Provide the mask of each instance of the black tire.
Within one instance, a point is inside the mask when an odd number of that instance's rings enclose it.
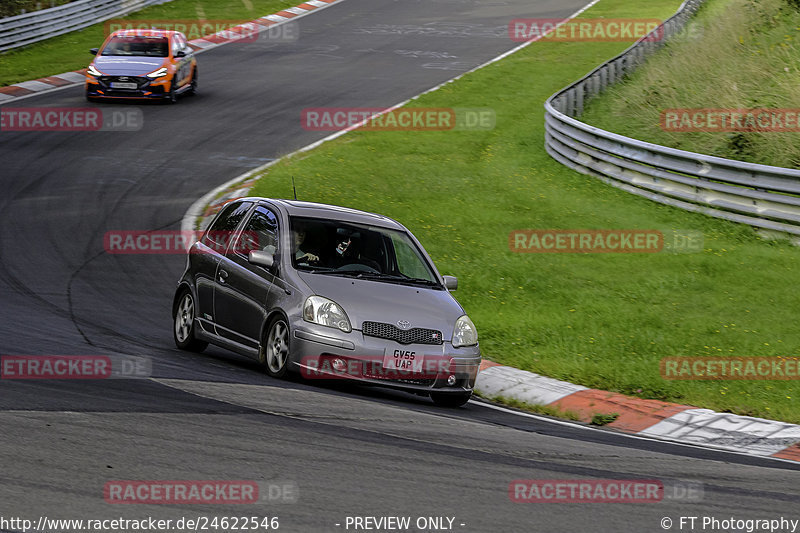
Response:
[[[472,393],[470,392],[463,392],[461,393],[431,393],[430,396],[433,401],[437,406],[444,407],[450,407],[452,408],[459,407],[467,403],[471,397]]]
[[[195,327],[194,320],[195,308],[193,295],[190,290],[183,288],[175,302],[173,309],[173,335],[176,346],[180,349],[195,352],[201,352],[208,346],[207,342],[199,340],[195,338]]]
[[[193,71],[192,80],[190,87],[187,91],[187,94],[191,95],[195,95],[197,94],[198,86],[198,78],[197,69],[196,67]]]
[[[271,320],[267,329],[259,351],[259,361],[268,375],[275,378],[286,378],[289,371],[289,346],[290,332],[287,321],[281,316],[277,316]]]
[[[99,101],[99,99],[88,94],[86,94],[86,100],[93,103]]]
[[[175,74],[171,83],[169,92],[164,100],[164,102],[171,105],[177,103],[178,98],[176,85],[177,81],[177,74]]]

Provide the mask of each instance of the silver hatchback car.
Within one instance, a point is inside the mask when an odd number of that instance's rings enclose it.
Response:
[[[344,379],[372,385],[391,387],[430,396],[435,403],[446,406],[462,406],[471,396],[481,360],[476,328],[450,292],[458,286],[453,276],[441,276],[417,239],[400,223],[380,215],[328,205],[289,200],[244,198],[225,204],[198,242],[189,249],[186,270],[179,282],[173,302],[174,338],[178,348],[200,352],[210,343],[257,359],[271,377],[284,377],[289,371],[310,379]]]

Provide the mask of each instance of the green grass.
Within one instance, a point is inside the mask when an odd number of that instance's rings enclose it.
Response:
[[[354,132],[271,167],[251,192],[257,195],[292,198],[291,175],[301,199],[348,206],[381,213],[400,220],[421,240],[442,273],[459,276],[457,296],[478,327],[483,355],[491,360],[591,387],[739,413],[800,422],[797,384],[790,382],[735,382],[665,381],[659,375],[659,360],[666,356],[786,356],[800,353],[800,329],[790,325],[791,317],[800,315],[800,302],[792,289],[800,283],[800,250],[785,243],[761,241],[751,228],[677,210],[633,196],[561,166],[544,153],[543,103],[551,94],[626,47],[625,43],[539,43],[410,103],[412,107],[493,107],[498,117],[496,130],[479,132]],[[704,252],[694,254],[515,254],[507,246],[509,231],[525,228],[665,228],[700,230],[705,236]],[[666,17],[678,8],[678,0],[663,0],[635,3],[623,0],[603,0],[584,17]]]
[[[0,6],[0,18],[21,15],[22,11],[31,12],[41,9],[45,9],[59,6],[76,0],[4,0]]]
[[[592,102],[582,117],[584,121],[621,134],[681,149],[752,162],[794,168],[800,167],[800,133],[768,132],[694,133],[662,131],[659,121],[662,109],[687,108],[796,108],[800,98],[800,43],[797,32],[800,27],[800,11],[785,0],[710,0],[687,32],[688,38],[667,46],[625,82],[614,87]]]
[[[619,417],[619,413],[615,413],[603,414],[598,413],[593,415],[591,420],[591,424],[594,425],[601,426],[609,424],[615,421]]]
[[[100,46],[105,38],[104,24],[99,23],[80,31],[73,32],[0,55],[0,86],[6,86],[19,82],[85,68],[93,58],[87,50]],[[125,18],[129,20],[215,20],[226,21],[237,20],[246,21],[261,17],[301,3],[296,0],[173,0],[172,2],[147,8],[136,12]]]

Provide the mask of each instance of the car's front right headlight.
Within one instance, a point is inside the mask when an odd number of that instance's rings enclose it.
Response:
[[[457,348],[476,345],[478,341],[477,331],[473,323],[466,314],[457,319],[452,338],[452,345]]]
[[[97,69],[92,63],[88,68],[87,70],[87,74],[94,77],[99,77],[105,75]]]
[[[352,329],[349,319],[344,309],[335,302],[326,298],[319,296],[309,296],[306,301],[303,310],[303,318],[307,321],[325,326],[337,328],[344,332],[349,333]]]
[[[146,78],[147,77],[151,79],[156,79],[160,77],[166,76],[168,74],[168,70],[166,67],[162,67],[150,73],[146,74]]]

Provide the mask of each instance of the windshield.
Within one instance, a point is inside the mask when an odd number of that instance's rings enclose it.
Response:
[[[106,56],[137,56],[160,57],[167,57],[169,48],[167,37],[126,36],[116,36],[111,39],[103,49],[101,55]]]
[[[439,286],[436,275],[415,243],[406,232],[379,227],[356,224],[333,220],[297,217],[291,218],[293,264],[295,268],[327,274],[346,275],[390,282],[417,283]]]

